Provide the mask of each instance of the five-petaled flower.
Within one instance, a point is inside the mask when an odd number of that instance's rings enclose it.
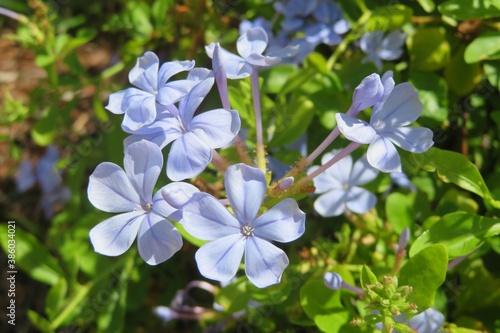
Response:
[[[367,162],[365,156],[354,163],[352,157],[348,155],[326,170],[314,179],[314,184],[316,189],[315,193],[321,194],[314,203],[314,208],[321,216],[326,217],[337,216],[342,214],[347,209],[360,214],[369,211],[376,203],[376,196],[368,191],[358,186],[366,184],[376,178],[378,171],[371,167]],[[323,154],[322,163],[324,164],[333,158],[339,151],[334,151]],[[320,167],[314,166],[307,171],[310,174]]]
[[[194,193],[192,199],[183,207],[183,227],[191,234],[197,238],[210,241],[197,251],[195,256],[198,267],[202,275],[210,279],[221,281],[228,281],[235,276],[243,256],[245,253],[245,272],[250,281],[258,287],[262,288],[274,284],[279,283],[283,272],[289,262],[285,253],[269,241],[290,242],[298,238],[305,232],[305,215],[299,208],[295,200],[289,198],[282,201],[264,213],[258,216],[267,188],[267,182],[264,174],[260,169],[241,164],[234,164],[227,169],[225,177],[225,186],[228,198],[234,215],[214,197],[205,193]]]
[[[98,165],[89,180],[88,195],[90,202],[97,208],[107,212],[121,213],[100,223],[90,231],[90,238],[96,252],[110,256],[117,256],[125,252],[131,245],[137,236],[140,256],[150,265],[156,265],[168,259],[182,247],[182,238],[178,231],[167,219],[180,220],[179,210],[183,205],[179,202],[174,206],[166,202],[163,197],[178,197],[178,201],[187,201],[186,193],[191,194],[197,191],[194,186],[186,183],[171,183],[163,187],[153,196],[153,190],[163,165],[163,157],[158,146],[148,141],[140,141],[125,147],[124,170],[114,163],[105,162]]]
[[[412,126],[407,126],[418,118],[422,112],[423,107],[416,91],[409,83],[402,83],[395,86],[391,76],[384,75],[382,81],[384,92],[379,103],[374,105],[371,118],[369,123],[346,114],[337,113],[336,118],[339,129],[347,139],[363,144],[369,144],[367,155],[368,163],[383,172],[401,172],[401,161],[398,153],[394,145],[411,152],[419,153],[427,151],[433,144],[433,132],[428,128]]]
[[[366,33],[361,37],[360,44],[361,49],[367,54],[363,60],[363,62],[370,61],[374,63],[379,71],[382,70],[383,65],[382,60],[395,60],[401,57],[403,53],[403,46],[405,42],[406,35],[401,30],[393,30],[385,36],[385,32],[381,31],[370,32]]]

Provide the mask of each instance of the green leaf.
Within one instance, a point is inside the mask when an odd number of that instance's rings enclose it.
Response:
[[[292,75],[298,71],[296,66],[292,65],[282,65],[273,67],[269,70],[263,71],[259,75],[263,78],[262,89],[263,93],[277,94],[283,87],[291,75]]]
[[[476,38],[466,47],[464,55],[465,61],[466,63],[470,64],[485,60],[500,59],[500,32],[488,32],[481,35]]]
[[[389,195],[386,200],[386,210],[387,216],[395,232],[399,234],[407,227],[411,229],[414,223],[414,219],[415,213],[414,214],[413,204],[410,200],[408,196],[402,193],[394,192]]]
[[[364,265],[361,272],[360,282],[363,289],[366,289],[366,286],[369,285],[374,284],[378,282],[378,280],[376,276],[370,269],[368,266]]]
[[[49,320],[53,320],[56,316],[61,310],[64,303],[65,297],[67,293],[68,287],[67,280],[61,277],[56,284],[51,287],[48,293],[46,298],[45,311],[47,313]]]
[[[446,38],[446,34],[444,29],[439,27],[434,28],[426,28],[420,29],[413,35],[407,39],[407,44],[409,49],[412,69],[426,71],[435,71],[445,66],[450,58],[450,46]]]
[[[440,244],[446,247],[450,258],[451,259],[467,255],[469,254],[482,244],[485,238],[492,237],[500,234],[500,220],[476,215],[465,212],[454,212],[444,216],[437,222],[432,225],[430,229],[421,234],[412,245],[409,252],[412,257],[421,251],[434,244]]]
[[[307,316],[314,320],[315,324],[324,332],[330,332],[334,333],[339,331],[340,327],[344,325],[349,319],[349,312],[345,310],[340,300],[340,291],[335,291],[328,288],[325,285],[322,277],[313,276],[304,284],[300,290],[300,302]]]
[[[237,312],[246,308],[248,303],[251,300],[250,295],[247,291],[248,285],[248,281],[245,275],[233,281],[228,285],[219,290],[215,295],[215,302],[222,306],[223,310],[228,313],[233,313]]]
[[[287,144],[290,144],[294,142],[306,131],[314,116],[313,103],[307,98],[302,96],[289,102],[284,109],[282,114],[280,114],[280,123],[276,125],[276,131],[270,143],[269,141],[269,146],[274,147],[281,147]]]
[[[410,163],[431,172],[436,172],[439,178],[443,181],[449,183],[453,183],[464,189],[476,194],[488,201],[493,207],[500,208],[500,201],[493,199],[489,190],[484,181],[482,176],[476,166],[466,157],[459,153],[451,151],[443,150],[436,148],[432,148],[423,154],[410,154]]]
[[[40,242],[32,235],[17,227],[15,230],[15,237],[8,233],[8,229],[5,226],[0,229],[0,234],[1,244],[5,252],[9,254],[9,240],[11,245],[13,244],[12,240],[15,240],[15,254],[16,266],[21,269],[32,278],[38,281],[51,285],[55,285],[64,274],[58,262]]]
[[[50,65],[56,61],[56,57],[54,55],[40,54],[41,55],[37,55],[35,59],[35,62],[37,66],[42,68]]]
[[[411,21],[413,13],[412,9],[400,4],[390,6],[380,7],[374,10],[365,27],[366,31],[380,31],[378,30],[387,31],[394,30],[400,28],[405,24]]]
[[[308,81],[316,74],[316,70],[312,68],[305,68],[291,75],[290,76],[281,89],[278,94],[280,95],[284,95],[294,90],[295,90],[304,84]]]
[[[439,12],[444,15],[459,20],[484,19],[496,17],[500,17],[500,9],[496,7],[491,0],[476,0],[472,1],[454,0],[449,0],[439,5],[438,8]]]
[[[419,123],[426,118],[432,119],[435,123],[430,125],[438,126],[448,119],[448,86],[446,81],[442,77],[432,73],[420,71],[411,71],[409,80],[412,85],[414,85],[418,93],[420,99],[424,107],[423,112],[419,119]]]
[[[428,13],[430,13],[434,11],[436,7],[434,1],[432,0],[417,0],[418,2],[424,10]]]
[[[479,83],[481,80],[481,68],[479,63],[472,63],[464,59],[465,46],[460,46],[454,53],[454,54],[450,61],[445,68],[444,75],[450,89],[459,96],[465,96],[470,94]]]
[[[52,329],[49,321],[36,312],[32,310],[28,309],[27,314],[28,317],[32,324],[41,332],[47,333],[51,333],[55,331]]]
[[[413,287],[413,291],[410,296],[409,301],[416,304],[421,311],[434,305],[434,300],[436,292],[445,279],[448,263],[448,256],[446,247],[440,244],[436,244],[428,247],[410,258],[401,269],[398,277],[400,286],[407,285]]]

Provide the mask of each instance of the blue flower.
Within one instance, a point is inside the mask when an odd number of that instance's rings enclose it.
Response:
[[[298,32],[296,31],[303,30],[306,25],[307,27],[307,17],[312,14],[315,9],[318,5],[318,0],[290,0],[284,3],[282,2],[275,2],[274,5],[275,10],[285,16],[285,18],[282,22],[282,26],[283,30],[289,33]]]
[[[374,169],[369,165],[364,157],[353,163],[352,157],[348,155],[323,172],[314,179],[314,184],[316,188],[315,193],[321,194],[314,203],[314,209],[323,217],[339,216],[347,209],[357,213],[364,213],[373,208],[376,203],[376,196],[359,186],[368,183],[377,177],[378,171]],[[325,164],[333,158],[339,151],[335,150],[329,153],[325,153],[322,158],[322,164]],[[314,166],[308,170],[308,175],[320,167]]]
[[[412,317],[408,320],[407,316],[404,314],[397,315],[393,317],[395,321],[400,323],[404,323],[414,330],[419,333],[438,333],[443,325],[445,320],[444,315],[437,310],[433,308],[429,308],[424,311]],[[374,326],[381,330],[382,328],[382,323],[378,323]]]
[[[416,186],[412,183],[406,174],[402,172],[393,172],[389,174],[393,182],[400,187],[409,189],[413,192],[416,192],[417,190]]]
[[[346,114],[337,113],[336,118],[339,129],[347,139],[363,144],[369,144],[367,155],[368,161],[372,166],[384,172],[401,172],[401,161],[394,144],[405,150],[416,153],[425,152],[433,145],[433,133],[430,129],[422,127],[411,127],[407,126],[418,118],[422,112],[423,107],[416,91],[409,83],[402,83],[395,86],[391,77],[384,75],[382,82],[384,90],[379,102],[374,105],[371,117],[370,124]]]
[[[130,88],[114,93],[109,96],[109,102],[106,108],[111,112],[117,114],[124,114],[122,125],[123,130],[130,133],[134,133],[143,127],[154,122],[157,116],[157,114],[165,110],[167,106],[176,102],[185,96],[191,89],[195,83],[188,80],[179,80],[166,83],[171,77],[183,71],[188,71],[192,69],[194,65],[194,61],[178,61],[168,62],[159,67],[159,60],[155,53],[147,51],[142,57],[138,58],[136,65],[129,73],[129,82],[138,88]]]
[[[175,197],[175,193],[182,192],[178,201],[185,201],[185,193],[191,194],[198,191],[195,187],[186,183],[171,183],[163,187],[154,196],[152,193],[163,164],[163,157],[157,145],[147,141],[141,141],[129,145],[125,150],[124,165],[124,170],[114,163],[105,162],[98,165],[90,177],[88,189],[88,199],[98,209],[112,213],[121,213],[100,223],[90,231],[90,238],[96,252],[110,256],[118,256],[125,252],[131,245],[137,236],[140,256],[150,265],[156,265],[168,259],[182,247],[182,238],[177,229],[166,219],[180,220],[179,209],[183,204],[179,202],[175,207],[165,201],[163,197]]]
[[[168,110],[159,114],[154,123],[143,128],[139,133],[131,136],[125,140],[125,145],[144,139],[156,143],[161,149],[173,141],[167,162],[167,175],[171,180],[178,181],[196,176],[201,173],[212,160],[212,150],[226,146],[232,141],[239,131],[241,122],[237,110],[216,109],[204,112],[195,116],[195,113],[205,97],[212,88],[214,81],[213,72],[203,68],[196,68],[190,71],[187,80],[197,83],[186,97],[180,100],[178,108],[174,105],[168,106]]]
[[[363,62],[371,61],[377,66],[378,70],[382,70],[382,60],[395,60],[401,57],[406,36],[402,31],[394,30],[386,35],[383,31],[368,32],[361,37],[360,44],[361,49],[366,53],[366,57],[363,60]]]
[[[250,281],[258,287],[262,288],[279,282],[283,272],[289,262],[285,252],[273,245],[269,241],[290,242],[300,237],[305,232],[305,215],[299,208],[295,200],[291,199],[285,199],[264,213],[258,216],[267,188],[266,176],[260,169],[241,164],[237,164],[229,167],[226,172],[225,179],[225,186],[228,198],[234,215],[213,196],[203,193],[195,193],[192,198],[183,208],[183,227],[191,234],[197,238],[210,241],[199,249],[196,253],[196,261],[201,274],[207,278],[223,282],[228,281],[235,276],[243,256],[245,253],[245,272]]]
[[[342,41],[342,37],[339,35],[346,33],[350,28],[350,24],[344,19],[341,11],[337,4],[331,1],[324,0],[319,2],[313,12],[313,16],[317,21],[317,23],[309,26],[304,29],[307,42],[319,44],[322,43],[329,45],[337,45]]]
[[[282,58],[293,56],[297,51],[297,47],[289,46],[280,50],[263,55],[268,45],[268,37],[266,32],[262,27],[248,28],[237,40],[237,49],[240,56],[232,53],[220,47],[220,55],[225,63],[226,70],[226,74],[229,79],[238,79],[250,76],[255,67],[267,67],[275,65],[281,62]],[[212,58],[216,43],[212,43],[206,47],[206,51],[209,57]]]

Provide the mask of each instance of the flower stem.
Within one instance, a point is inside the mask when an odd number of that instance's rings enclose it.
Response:
[[[261,113],[260,96],[260,92],[258,76],[258,67],[254,65],[252,73],[250,76],[252,89],[255,116],[256,130],[256,135],[257,139],[256,142],[257,162],[257,166],[266,174],[266,169],[265,150],[263,141],[262,118]]]
[[[226,170],[230,165],[229,161],[225,158],[220,155],[216,150],[212,150],[212,163],[221,174],[224,175]]]

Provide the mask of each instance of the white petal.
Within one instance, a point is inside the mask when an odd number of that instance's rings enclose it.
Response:
[[[88,194],[89,201],[98,209],[108,212],[128,212],[136,209],[140,209],[140,199],[139,194],[133,186],[124,171],[114,163],[105,162],[98,165],[92,174],[89,179]]]
[[[229,144],[239,132],[241,124],[240,118],[238,112],[234,110],[216,109],[210,111],[204,112],[194,117],[189,127],[189,131],[193,133],[211,148],[214,149],[223,147]]]
[[[195,258],[200,272],[204,277],[222,282],[226,282],[230,280],[235,276],[242,259],[246,241],[244,236],[240,234],[234,234],[213,241],[202,246],[195,254]]]
[[[346,192],[343,190],[332,190],[319,196],[314,203],[314,208],[318,214],[324,217],[328,217],[337,216],[341,215],[345,210],[345,203],[347,196]]]
[[[272,240],[284,243],[293,241],[301,236],[305,230],[305,213],[300,210],[295,200],[289,198],[280,202],[269,210],[257,218],[252,225],[255,229],[254,232],[255,236],[263,239]]]
[[[401,163],[399,155],[395,147],[389,140],[379,136],[369,145],[367,153],[367,159],[371,166],[381,171],[386,173],[395,172],[401,172]]]
[[[336,116],[337,125],[339,129],[345,137],[349,140],[360,143],[365,144],[372,142],[376,135],[375,131],[370,125],[363,121],[345,114],[337,113]]]
[[[171,257],[182,247],[182,238],[177,229],[163,217],[152,212],[147,214],[142,223],[138,235],[138,245],[139,253],[143,260],[150,265],[156,265],[165,261]]]
[[[101,254],[109,256],[117,256],[122,254],[129,249],[135,238],[145,215],[143,211],[134,211],[114,216],[100,223],[90,230],[89,236],[95,251]]]
[[[231,206],[238,220],[243,223],[245,222],[252,223],[254,220],[261,206],[267,187],[266,177],[260,169],[252,167],[251,167],[241,163],[232,165],[226,170],[225,179],[225,186],[228,198],[231,204]]]
[[[283,271],[288,266],[289,262],[285,252],[275,246],[269,242],[256,237],[249,237],[247,240],[245,250],[245,271],[247,276],[252,283],[259,288],[263,288],[280,282]]]
[[[195,237],[204,240],[212,240],[235,234],[240,234],[241,225],[238,221],[219,201],[212,196],[205,193],[194,193],[191,200],[183,207],[183,225],[186,230]]]
[[[362,214],[367,212],[375,206],[377,200],[375,195],[368,191],[362,188],[358,187],[353,187],[349,189],[347,194],[346,205],[348,209],[356,213]]]
[[[142,140],[131,144],[125,148],[124,167],[126,173],[131,182],[141,197],[141,204],[151,203],[153,190],[162,168],[163,164],[163,157],[160,148],[155,144],[146,140]]]

